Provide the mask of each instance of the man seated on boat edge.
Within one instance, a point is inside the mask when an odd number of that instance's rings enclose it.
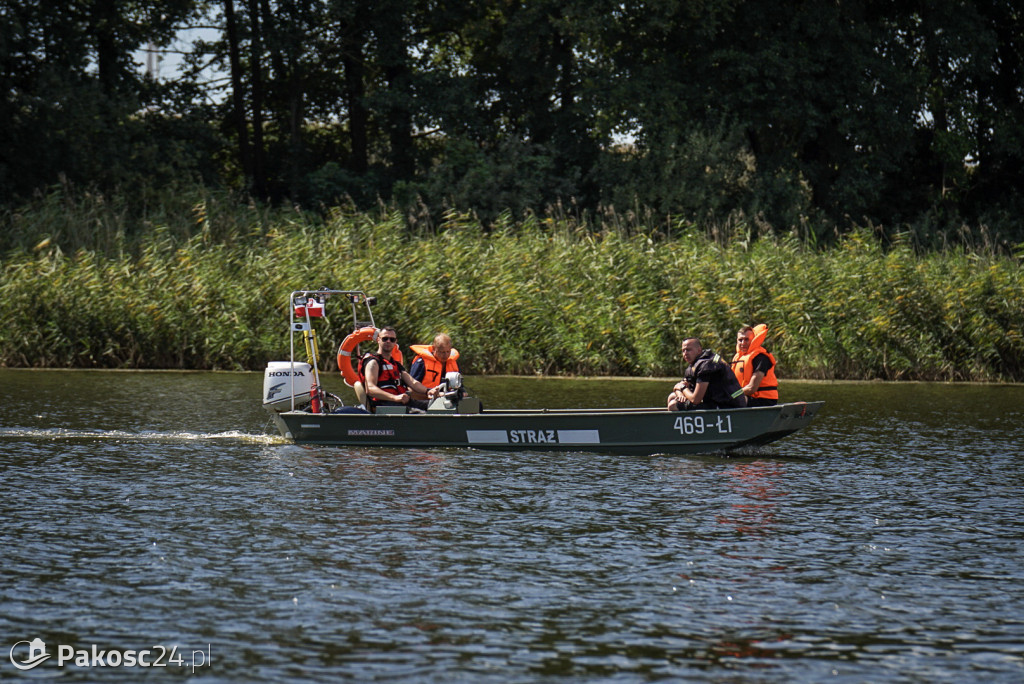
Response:
[[[434,336],[432,345],[411,345],[410,349],[416,355],[409,370],[410,375],[428,388],[436,387],[446,376],[448,372],[459,372],[457,361],[459,357],[459,351],[453,348],[451,337],[446,333],[440,332]]]
[[[736,352],[730,364],[735,375],[747,398],[747,407],[773,406],[778,404],[778,383],[775,371],[776,359],[762,344],[767,332],[767,326],[762,323],[755,327],[748,325],[741,326],[737,334]]]
[[[683,380],[676,384],[667,398],[667,407],[668,411],[701,410],[727,408],[742,408],[747,405],[746,398],[730,366],[717,354],[710,350],[703,349],[699,339],[694,337],[684,339],[681,348],[684,358],[688,364]]]
[[[374,413],[378,406],[406,406],[410,411],[419,412],[426,410],[428,402],[411,396],[409,390],[421,393],[429,398],[433,398],[438,393],[437,388],[428,388],[410,375],[398,361],[391,358],[397,342],[397,334],[395,328],[388,326],[379,330],[377,353],[368,352],[360,360],[358,373],[364,389],[369,410]]]

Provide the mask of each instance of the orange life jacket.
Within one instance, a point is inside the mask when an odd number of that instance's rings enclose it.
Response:
[[[410,349],[418,358],[422,359],[425,369],[424,379],[420,382],[429,389],[437,386],[444,377],[447,372],[455,372],[459,370],[456,361],[459,356],[459,351],[453,348],[447,361],[443,364],[434,357],[432,346],[424,345],[411,345]]]
[[[772,367],[767,371],[758,388],[750,397],[778,400],[778,383],[775,372],[776,361],[773,355],[761,346],[767,334],[767,327],[764,323],[754,327],[754,335],[746,354],[741,355],[738,346],[731,363],[732,369],[741,387],[746,387],[754,373],[752,362],[757,355],[766,354],[772,362]]]

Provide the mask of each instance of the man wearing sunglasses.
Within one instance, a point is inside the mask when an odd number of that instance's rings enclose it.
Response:
[[[393,327],[388,326],[381,329],[378,334],[378,352],[365,354],[360,362],[359,373],[363,381],[371,413],[378,406],[406,406],[411,409],[424,410],[429,402],[411,397],[409,389],[432,398],[439,392],[437,388],[429,389],[409,374],[399,362],[390,358],[397,344],[397,333]]]

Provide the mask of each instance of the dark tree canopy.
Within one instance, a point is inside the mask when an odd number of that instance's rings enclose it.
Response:
[[[185,184],[230,187],[269,202],[289,201],[312,209],[348,200],[367,207],[382,200],[425,207],[436,216],[448,208],[476,211],[484,220],[572,202],[580,211],[640,207],[693,222],[721,222],[741,215],[782,231],[809,225],[813,238],[861,223],[939,232],[964,225],[984,227],[1017,242],[1024,236],[1024,17],[1024,11],[1011,0],[810,3],[787,0],[709,3],[692,0],[374,0],[161,0],[0,0],[0,189],[0,201],[9,207],[62,181],[104,192],[150,192]],[[195,43],[172,80],[153,81],[134,62],[146,45],[167,46],[182,29],[212,26],[214,37]]]

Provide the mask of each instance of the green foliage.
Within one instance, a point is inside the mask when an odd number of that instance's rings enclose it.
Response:
[[[64,184],[95,193],[130,193],[145,203],[167,187],[230,188],[276,205],[296,204],[314,211],[347,201],[366,211],[382,202],[399,206],[420,225],[438,223],[449,208],[476,215],[489,225],[507,211],[517,218],[571,202],[580,216],[612,206],[675,217],[704,226],[749,220],[781,236],[795,231],[815,246],[866,223],[882,226],[887,241],[909,231],[917,245],[969,244],[990,239],[1007,252],[1024,237],[1024,15],[1011,0],[915,3],[699,2],[692,0],[548,0],[277,2],[211,3],[182,0],[77,3],[65,12],[34,0],[0,0],[0,205],[9,209]],[[207,38],[183,49],[182,71],[158,82],[144,76],[133,60],[146,45],[166,46],[184,29],[199,26]]]
[[[678,344],[688,335],[699,335],[708,347],[729,355],[739,324],[766,322],[770,328],[768,345],[780,361],[780,377],[1024,381],[1024,272],[1016,258],[958,250],[917,253],[906,239],[884,246],[867,229],[851,233],[830,248],[815,251],[794,237],[753,236],[739,223],[731,235],[711,234],[683,225],[673,237],[635,222],[625,229],[612,214],[596,226],[565,218],[531,216],[516,224],[507,213],[486,229],[477,219],[451,211],[438,230],[411,235],[400,212],[367,213],[334,208],[324,220],[292,210],[265,211],[208,198],[168,218],[168,225],[192,225],[190,230],[159,227],[138,238],[131,250],[62,249],[58,238],[7,253],[0,273],[0,364],[15,366],[254,369],[287,355],[287,292],[306,287],[358,288],[380,297],[376,323],[396,325],[402,346],[430,340],[436,331],[448,331],[463,354],[460,364],[468,373],[676,376],[682,371]],[[328,322],[320,328],[324,367],[334,368],[334,348],[353,329],[347,308],[331,301]],[[79,207],[66,221],[92,221],[90,207]]]
[[[176,178],[212,180],[207,160],[216,123],[166,108],[161,88],[143,77],[133,60],[133,52],[148,43],[166,44],[180,23],[195,12],[194,0],[81,3],[66,7],[22,0],[0,0],[0,130],[5,131],[0,146],[0,202],[8,206],[62,182],[108,191],[113,188],[140,190],[159,186]],[[202,113],[202,104],[189,108]]]
[[[40,243],[58,245],[69,253],[82,249],[110,255],[126,252],[136,255],[152,238],[151,233],[158,228],[176,239],[186,239],[200,231],[206,231],[208,239],[216,242],[228,241],[266,225],[271,214],[281,214],[263,205],[240,205],[238,197],[230,193],[208,191],[199,186],[170,185],[158,190],[136,193],[127,192],[111,195],[76,190],[68,186],[59,186],[14,209],[0,210],[0,251],[31,249]]]
[[[558,156],[537,145],[512,141],[501,142],[493,152],[468,140],[453,140],[448,143],[437,160],[437,165],[418,182],[400,182],[393,188],[394,201],[401,206],[412,206],[423,197],[432,200],[432,208],[442,205],[466,212],[472,212],[489,224],[506,211],[518,216],[561,198],[567,199],[576,195],[579,189],[573,178],[556,175],[552,168]]]

